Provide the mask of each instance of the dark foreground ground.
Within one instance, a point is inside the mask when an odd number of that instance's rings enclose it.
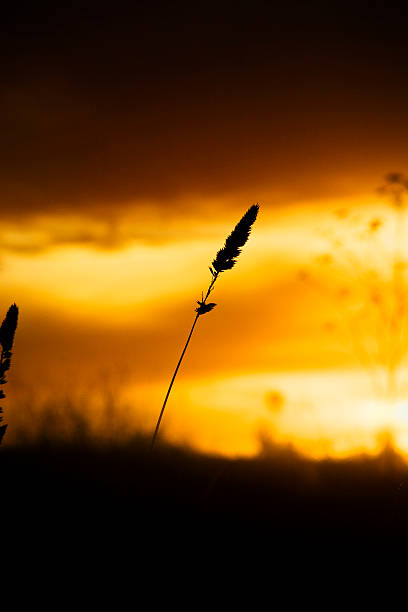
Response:
[[[139,438],[124,446],[66,445],[40,444],[21,447],[0,447],[2,535],[29,540],[40,535],[43,543],[58,541],[104,542],[107,547],[133,542],[137,547],[170,539],[174,542],[228,538],[270,540],[275,544],[306,538],[316,541],[366,536],[378,541],[400,538],[408,532],[408,466],[389,444],[376,458],[362,456],[347,460],[311,461],[289,450],[269,445],[257,459],[229,459],[202,455],[183,449],[160,445],[149,455],[147,441]]]
[[[0,448],[1,492],[1,522],[0,563],[3,593],[8,593],[21,609],[46,601],[51,610],[60,610],[68,599],[73,609],[105,607],[109,592],[112,610],[157,608],[159,599],[181,608],[181,598],[188,599],[183,607],[195,610],[205,597],[211,609],[220,607],[219,593],[222,589],[228,609],[239,604],[245,588],[252,600],[262,587],[267,593],[264,603],[271,600],[279,588],[289,609],[298,607],[290,603],[296,595],[303,603],[323,597],[324,609],[331,609],[341,594],[359,582],[361,590],[375,592],[384,575],[380,565],[391,570],[394,587],[405,583],[395,578],[395,563],[403,570],[408,531],[408,467],[389,444],[377,458],[362,457],[341,461],[310,461],[290,450],[266,444],[258,459],[236,460],[200,455],[185,449],[158,445],[153,454],[148,453],[148,440],[136,439],[127,445],[98,447],[93,444],[40,444]],[[252,603],[246,609],[258,609],[263,603]],[[369,583],[361,581],[365,572]],[[231,604],[232,595],[239,601]]]

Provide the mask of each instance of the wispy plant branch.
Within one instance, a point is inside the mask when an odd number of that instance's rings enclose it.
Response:
[[[235,265],[236,260],[249,237],[253,223],[255,222],[260,206],[256,204],[250,207],[227,238],[224,245],[218,252],[209,269],[212,276],[212,279],[205,295],[203,293],[200,300],[197,301],[196,315],[170,383],[157,421],[151,444],[151,450],[153,449],[158,433],[166,405],[176,377],[198,320],[200,316],[209,312],[217,305],[214,303],[206,303],[209,297],[214,288],[215,283],[222,272],[230,269]]]

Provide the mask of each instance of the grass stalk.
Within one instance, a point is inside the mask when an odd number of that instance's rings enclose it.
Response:
[[[0,385],[3,385],[7,383],[6,374],[10,368],[14,338],[18,320],[18,307],[14,303],[8,310],[7,314],[0,327],[0,343],[1,347],[0,358]],[[0,444],[7,429],[7,424],[0,424]],[[4,399],[6,394],[0,389],[0,399]],[[0,423],[1,423],[3,419],[2,416],[3,410],[0,406]]]
[[[213,278],[204,297],[202,293],[201,300],[197,301],[196,315],[168,388],[156,425],[151,442],[150,450],[153,450],[158,434],[162,419],[172,387],[187,349],[197,323],[200,316],[209,312],[217,305],[214,303],[206,303],[220,274],[224,271],[231,269],[236,264],[236,259],[241,252],[241,249],[247,241],[251,232],[251,228],[257,216],[259,208],[258,204],[250,207],[227,238],[224,245],[218,252],[209,269]]]

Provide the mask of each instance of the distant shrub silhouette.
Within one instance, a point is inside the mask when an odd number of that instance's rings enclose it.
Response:
[[[18,307],[14,303],[9,309],[4,320],[0,328],[0,343],[1,347],[0,366],[0,385],[6,384],[6,373],[10,368],[11,358],[12,354],[11,350],[13,346],[14,338],[18,320]],[[6,424],[0,426],[0,444],[7,428]],[[6,394],[0,389],[0,399],[4,399]],[[0,423],[3,419],[1,415],[4,412],[0,406]]]
[[[156,426],[151,443],[151,449],[153,449],[163,415],[166,404],[178,371],[198,320],[198,317],[209,312],[217,305],[214,303],[206,303],[218,277],[222,272],[230,269],[234,266],[242,248],[248,240],[252,226],[257,217],[260,205],[256,204],[250,207],[227,238],[224,245],[218,252],[209,269],[212,276],[212,280],[204,298],[203,293],[200,300],[197,301],[198,306],[195,310],[197,314],[170,383]]]

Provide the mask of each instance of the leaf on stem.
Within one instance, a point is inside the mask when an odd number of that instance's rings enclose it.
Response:
[[[205,302],[201,301],[197,301],[197,304],[199,304],[198,308],[195,309],[198,314],[201,315],[211,311],[216,305],[216,303],[210,303],[206,304]]]

